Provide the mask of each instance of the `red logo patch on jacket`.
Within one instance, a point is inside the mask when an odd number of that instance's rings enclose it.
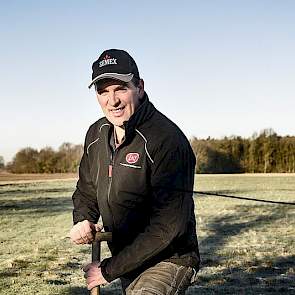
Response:
[[[137,162],[139,158],[139,154],[137,153],[128,153],[126,156],[126,162],[130,164],[133,164]]]

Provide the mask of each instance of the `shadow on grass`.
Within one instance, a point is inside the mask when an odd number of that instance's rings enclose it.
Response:
[[[275,259],[267,266],[265,266],[265,260],[256,261],[252,266],[247,268],[239,267],[230,268],[208,275],[200,275],[196,284],[188,289],[185,295],[202,294],[271,294],[295,294],[295,273],[289,273],[290,268],[294,267],[294,262],[295,256],[281,257]]]
[[[72,203],[71,197],[45,197],[39,196],[41,197],[36,197],[29,199],[24,200],[10,199],[0,200],[0,214],[11,215],[26,213],[26,214],[33,213],[46,213],[50,214],[54,213],[63,212],[67,210],[71,210],[73,206]]]
[[[259,260],[253,257],[253,261],[249,261],[250,256],[245,261],[244,265],[231,267],[229,260],[233,260],[235,253],[221,256],[222,251],[226,248],[229,238],[239,235],[246,231],[253,230],[263,230],[264,227],[270,225],[273,229],[273,223],[282,220],[290,213],[293,208],[279,205],[259,205],[254,206],[252,205],[240,205],[232,207],[231,211],[235,213],[215,217],[209,221],[206,227],[209,231],[210,235],[199,242],[202,260],[201,269],[196,286],[190,288],[187,294],[258,294],[266,293],[271,294],[279,294],[276,292],[295,292],[294,279],[294,255],[284,256],[279,256],[274,252],[273,254],[269,253],[269,258]],[[279,232],[273,232],[273,238],[278,239],[280,234]],[[241,258],[236,254],[237,263]]]
[[[6,190],[0,191],[0,196],[3,195],[9,196],[10,195],[16,195],[16,196],[24,194],[29,195],[34,195],[50,193],[68,193],[73,192],[75,188],[73,187],[66,188],[61,187],[63,188],[46,188],[40,189],[42,188],[31,189],[21,188],[9,190]]]
[[[50,214],[55,213],[62,212],[66,210],[71,210],[73,206],[72,203],[71,196],[76,186],[69,185],[60,187],[60,184],[48,184],[47,182],[45,188],[43,183],[39,183],[37,184],[14,184],[6,188],[2,188],[0,192],[0,214],[11,215],[15,214],[46,213]]]
[[[220,264],[222,257],[218,257],[216,253],[224,247],[230,237],[237,236],[245,231],[253,229],[258,229],[268,225],[272,226],[272,222],[278,221],[285,218],[286,214],[294,208],[277,205],[259,205],[255,206],[251,205],[239,205],[233,207],[234,214],[216,217],[207,225],[207,229],[212,233],[207,237],[199,242],[200,251],[204,250],[202,254],[206,258],[202,260],[202,264],[205,265]],[[216,261],[212,260],[214,256]]]

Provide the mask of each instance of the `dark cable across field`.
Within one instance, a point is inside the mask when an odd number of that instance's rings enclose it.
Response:
[[[242,197],[230,195],[216,193],[201,191],[195,191],[176,189],[172,189],[175,191],[179,191],[183,192],[196,194],[203,195],[216,196],[221,197],[238,199],[252,201],[268,203],[284,205],[295,205],[295,203],[293,202],[275,201],[271,200],[267,200],[254,198]],[[157,187],[159,188],[166,189],[163,187]],[[167,190],[171,190],[171,187],[170,189]]]
[[[194,194],[207,195],[223,197],[238,199],[253,201],[260,202],[276,204],[287,205],[295,205],[295,203],[291,202],[276,201],[270,200],[258,199],[254,198],[240,197],[231,195],[227,195],[223,194],[214,193],[199,191],[192,191]]]

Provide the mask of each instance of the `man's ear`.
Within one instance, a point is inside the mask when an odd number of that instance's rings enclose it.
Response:
[[[138,85],[138,94],[141,99],[144,95],[144,80],[142,79],[140,79]]]

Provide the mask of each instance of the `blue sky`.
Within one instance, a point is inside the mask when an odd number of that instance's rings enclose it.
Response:
[[[249,138],[254,132],[271,127],[280,135],[295,135],[294,121],[295,95],[295,1],[250,0],[246,1],[227,0],[203,1],[95,1],[91,0],[37,1],[10,0],[2,3],[0,13],[0,81],[1,85],[0,102],[0,130],[1,134],[0,153],[8,162],[20,148],[30,146],[39,149],[46,146],[57,148],[64,142],[83,143],[88,126],[102,116],[93,91],[87,89],[91,76],[91,64],[106,48],[119,48],[127,50],[136,60],[148,94],[155,106],[178,124],[189,138],[193,136],[200,138],[238,135]]]

